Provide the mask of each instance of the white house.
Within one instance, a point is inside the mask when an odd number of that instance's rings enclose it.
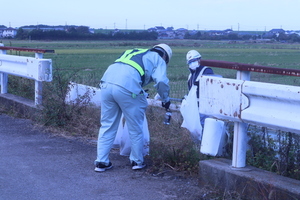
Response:
[[[10,37],[14,38],[16,36],[17,32],[17,30],[13,28],[9,27],[10,28],[5,29],[2,34],[2,37],[5,38]]]

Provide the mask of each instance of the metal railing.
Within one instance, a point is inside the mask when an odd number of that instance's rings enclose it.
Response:
[[[52,80],[52,59],[43,59],[43,53],[54,53],[54,50],[35,49],[31,48],[10,47],[6,47],[0,43],[0,74],[1,94],[6,94],[8,86],[8,74],[13,75],[35,80],[35,105],[42,105],[42,81],[51,82]],[[7,55],[7,50],[23,51],[28,52],[35,52],[35,57],[16,56],[12,55]]]
[[[200,103],[199,112],[213,117],[219,119],[233,121],[234,125],[233,151],[232,162],[232,168],[243,168],[246,164],[246,154],[248,138],[247,135],[247,129],[248,123],[267,127],[271,127],[279,130],[288,131],[300,134],[300,119],[298,116],[300,112],[300,87],[266,83],[250,81],[250,72],[266,73],[300,77],[300,70],[269,67],[248,64],[211,60],[201,60],[201,65],[212,67],[231,69],[237,70],[237,79],[230,79],[207,76],[202,76],[199,81],[200,85],[199,91],[201,94],[199,99]]]

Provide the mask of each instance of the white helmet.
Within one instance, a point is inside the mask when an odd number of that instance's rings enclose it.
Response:
[[[172,56],[172,49],[166,44],[162,44],[164,43],[153,46],[153,48],[159,47],[160,48],[164,50],[167,54],[168,58],[167,57],[166,62],[167,64],[170,60]]]
[[[201,55],[198,51],[194,50],[190,50],[187,54],[186,56],[187,64],[189,64],[197,60],[201,59]]]

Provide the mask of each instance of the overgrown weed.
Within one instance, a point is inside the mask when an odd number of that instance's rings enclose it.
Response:
[[[296,134],[289,132],[277,131],[269,129],[262,127],[252,126],[248,126],[250,127],[248,131],[249,139],[249,149],[247,152],[247,164],[259,168],[269,171],[274,172],[280,175],[292,178],[300,181],[300,136]]]
[[[200,149],[200,143],[197,141],[193,141],[187,129],[181,128],[181,124],[180,120],[171,120],[170,126],[163,124],[163,117],[165,113],[163,109],[155,107],[148,107],[147,115],[149,127],[149,131],[151,135],[150,148],[150,157],[153,163],[152,172],[159,173],[167,169],[177,171],[181,171],[188,172],[188,174],[193,174],[198,173],[198,163],[201,157],[199,149]]]
[[[90,93],[88,92],[81,96],[71,103],[67,103],[65,100],[68,93],[71,87],[70,82],[77,72],[75,71],[67,73],[57,69],[53,73],[53,81],[49,83],[44,84],[44,88],[43,95],[45,97],[43,101],[43,109],[40,117],[38,121],[43,125],[49,127],[53,127],[62,131],[66,132],[71,135],[78,136],[95,137],[96,133],[96,130],[99,126],[99,122],[100,110],[93,107],[90,103]]]

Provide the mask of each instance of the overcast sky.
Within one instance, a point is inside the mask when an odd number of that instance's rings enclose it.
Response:
[[[155,26],[174,27],[174,29],[181,28],[186,28],[190,30],[224,30],[230,28],[234,30],[247,30],[260,31],[269,30],[275,28],[281,28],[285,30],[300,30],[299,12],[300,6],[300,0],[79,0],[53,0],[49,1],[35,0],[26,0],[17,2],[13,0],[1,0],[1,10],[0,25],[15,27],[40,24],[51,25],[84,25],[93,28],[97,28],[110,29],[114,28],[123,29],[147,29]]]

